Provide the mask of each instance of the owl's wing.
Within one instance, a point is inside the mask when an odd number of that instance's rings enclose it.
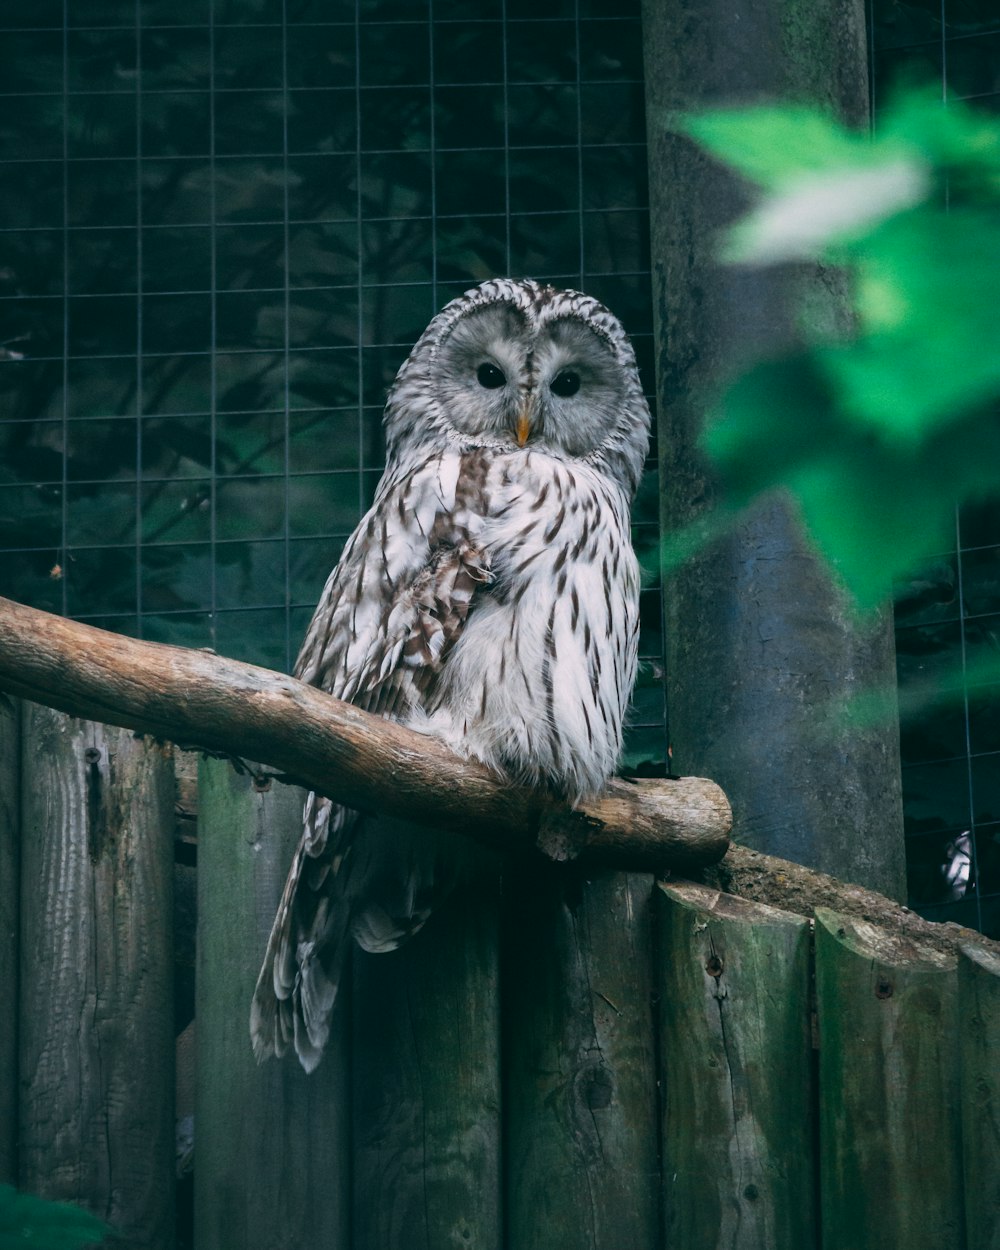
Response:
[[[490,579],[486,559],[476,540],[477,500],[470,498],[461,456],[435,456],[415,472],[384,479],[372,508],[348,542],[324,590],[294,669],[297,677],[376,714],[403,721],[420,700],[461,631],[477,590]],[[386,883],[386,854],[378,855],[373,835],[357,845],[353,836],[356,814],[324,797],[310,794],[305,805],[303,833],[280,901],[251,1008],[251,1034],[257,1058],[284,1053],[290,1040],[307,1071],[320,1060],[347,950],[347,928],[367,950],[390,949],[418,930],[428,915],[434,865],[400,849],[393,882]],[[357,906],[378,881],[389,904]]]

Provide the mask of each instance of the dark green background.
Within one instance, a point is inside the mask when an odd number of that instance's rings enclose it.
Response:
[[[633,336],[649,394],[653,389],[641,31],[636,0],[42,0],[0,9],[0,594],[124,632],[218,651],[272,667],[288,668],[330,566],[370,500],[382,466],[380,418],[386,387],[420,331],[444,301],[491,274],[528,275],[586,289],[613,307]],[[902,727],[912,900],[930,915],[959,918],[1000,936],[1000,697],[987,688]],[[1000,644],[1000,521],[994,508],[963,515],[955,546],[901,594],[898,635],[901,686]],[[871,11],[874,114],[894,78],[916,67],[960,95],[997,107],[1000,23],[980,4],[930,4],[876,2]],[[635,512],[636,538],[649,574],[643,598],[643,670],[629,742],[629,763],[655,773],[665,764],[654,454]],[[957,899],[941,870],[956,836],[969,830],[974,884]]]

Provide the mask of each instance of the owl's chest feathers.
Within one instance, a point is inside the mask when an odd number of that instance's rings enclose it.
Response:
[[[635,671],[638,575],[629,540],[627,504],[622,493],[586,466],[570,465],[537,454],[497,458],[474,492],[451,516],[464,515],[462,529],[483,554],[490,581],[478,590],[461,634],[444,659],[424,709],[428,728],[459,749],[501,765],[533,782],[551,781],[574,797],[599,789],[614,768],[621,748],[622,722]]]

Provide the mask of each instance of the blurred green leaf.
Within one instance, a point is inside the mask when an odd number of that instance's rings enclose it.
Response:
[[[840,393],[846,411],[878,426],[889,436],[917,442],[943,423],[960,422],[967,408],[1000,393],[1000,318],[997,314],[997,293],[1000,288],[1000,213],[959,208],[949,213],[929,207],[893,219],[871,235],[857,259],[856,305],[861,331],[855,340],[818,349],[818,359]]]
[[[888,597],[890,584],[932,553],[948,548],[953,540],[955,499],[983,495],[1000,486],[1000,423],[992,411],[984,411],[904,447],[858,424],[838,406],[836,389],[831,386],[809,352],[759,366],[728,390],[719,417],[707,430],[703,442],[721,473],[730,506],[743,507],[762,492],[783,486],[793,495],[812,538],[852,592],[861,609],[874,608]]]
[[[46,1201],[17,1191],[12,1186],[4,1185],[0,1187],[0,1250],[77,1250],[77,1248],[102,1242],[111,1230],[101,1221],[91,1214],[73,1205]]]
[[[780,360],[761,363],[729,389],[702,440],[721,477],[727,507],[739,508],[767,489],[784,488],[793,496],[809,531],[863,609],[873,608],[888,596],[889,584],[952,543],[955,503],[1000,491],[1000,319],[996,311],[1000,272],[1000,123],[917,91],[899,99],[883,121],[877,142],[843,128],[818,111],[795,106],[715,113],[686,121],[686,130],[768,191],[762,203],[733,230],[724,257],[762,264],[810,255],[846,269],[851,279],[853,333],[833,341],[814,332],[808,346]]]
[[[788,105],[714,111],[687,117],[680,127],[714,154],[748,178],[768,188],[780,188],[811,174],[824,173],[833,168],[877,164],[867,137],[847,130],[833,119],[815,108]]]
[[[821,256],[834,244],[847,244],[864,237],[883,220],[924,200],[932,186],[927,168],[917,160],[895,159],[874,167],[855,165],[814,173],[791,182],[778,194],[770,197],[729,232],[722,250],[723,260],[763,264]]]

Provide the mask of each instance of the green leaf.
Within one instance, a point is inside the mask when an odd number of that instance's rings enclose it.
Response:
[[[1000,317],[997,313],[997,292],[1000,288],[1000,213],[960,208],[950,213],[928,207],[896,218],[871,235],[857,252],[856,304],[862,331],[855,341],[818,348],[816,359],[841,397],[844,409],[861,421],[876,426],[889,437],[918,442],[940,426],[960,420],[967,409],[1000,394]]]
[[[1000,121],[985,112],[978,112],[959,100],[942,101],[939,86],[901,92],[879,119],[878,138],[872,149],[877,160],[884,160],[890,152],[902,150],[917,154],[951,179],[957,176],[959,182],[949,189],[953,192],[973,191],[974,198],[995,198],[1000,191]]]
[[[726,256],[762,264],[809,256],[839,264],[851,276],[853,331],[835,342],[813,331],[813,346],[782,360],[760,364],[731,388],[702,440],[720,474],[729,507],[743,507],[760,492],[781,487],[792,494],[813,539],[864,609],[887,598],[889,584],[952,543],[954,503],[1000,491],[1000,323],[996,309],[1000,275],[1000,123],[920,90],[900,97],[880,122],[878,141],[847,131],[819,111],[796,106],[710,114],[687,122],[687,129],[715,153],[766,188],[768,195],[732,234]],[[697,524],[707,534],[719,523],[719,512]]]
[[[849,131],[831,117],[814,108],[789,105],[714,111],[685,118],[680,127],[714,154],[748,178],[767,188],[777,188],[806,175],[824,173],[833,168],[861,165],[870,167],[875,162],[867,135]]]
[[[0,1190],[0,1250],[73,1250],[102,1242],[111,1230],[98,1218],[76,1206],[51,1202],[19,1192],[9,1185],[1,1185]]]
[[[767,264],[788,260],[820,258],[833,247],[863,238],[880,222],[927,199],[932,186],[929,167],[916,159],[899,157],[875,166],[863,165],[842,166],[792,179],[729,231],[720,254],[723,260]]]
[[[849,130],[818,109],[795,105],[711,112],[684,120],[683,128],[708,149],[768,192],[755,210],[733,228],[723,249],[723,260],[764,263],[803,257],[821,257],[840,244],[857,240],[884,219],[928,200],[935,191],[947,191],[951,207],[964,200],[981,203],[1000,196],[1000,124],[954,101],[945,107],[938,94],[920,89],[900,96],[880,121],[878,137],[873,142],[865,132]]]
[[[796,500],[807,531],[864,611],[886,600],[891,582],[918,567],[928,554],[948,547],[952,541],[955,501],[1000,491],[1000,421],[992,411],[980,411],[920,442],[906,444],[880,437],[838,407],[837,396],[808,353],[761,365],[736,383],[724,397],[719,418],[708,427],[702,443],[716,463],[727,498],[733,506],[742,507],[760,493],[781,486]]]

